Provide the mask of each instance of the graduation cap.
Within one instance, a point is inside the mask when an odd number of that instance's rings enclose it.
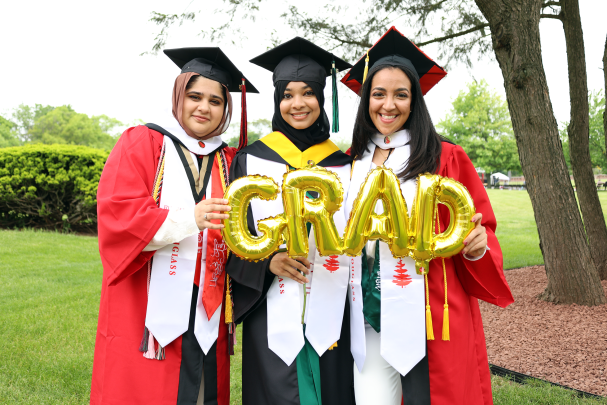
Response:
[[[352,65],[309,41],[300,37],[296,37],[250,60],[254,64],[273,72],[273,81],[274,85],[279,81],[312,82],[319,83],[324,87],[327,76],[332,76],[332,86],[333,132],[339,132],[338,104],[337,83],[336,75],[338,70],[349,69]]]
[[[345,85],[358,94],[365,80],[369,67],[386,64],[406,66],[417,74],[422,92],[423,96],[448,73],[437,64],[393,26],[367,51],[367,52],[352,68],[341,80]]]
[[[241,124],[240,139],[238,149],[240,149],[247,145],[247,123],[246,100],[246,92],[255,93],[260,93],[223,52],[219,47],[191,47],[189,48],[166,49],[162,51],[181,69],[181,73],[194,72],[204,77],[218,82],[226,87],[229,92],[241,92]]]

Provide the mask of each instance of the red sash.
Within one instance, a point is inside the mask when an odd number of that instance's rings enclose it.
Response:
[[[222,302],[225,283],[225,277],[224,270],[227,257],[227,248],[223,240],[219,229],[207,229],[206,263],[202,301],[209,321]],[[225,167],[222,162],[225,158],[223,152],[216,152],[211,174],[211,198],[223,198],[226,186],[224,173]],[[202,247],[203,237],[201,232],[198,239],[198,252],[195,281],[198,285],[200,278]],[[210,220],[215,224],[220,224],[222,220]]]

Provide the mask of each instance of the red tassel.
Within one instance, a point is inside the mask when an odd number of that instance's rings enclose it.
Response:
[[[247,146],[248,141],[247,130],[247,118],[246,95],[246,89],[245,80],[246,79],[242,78],[242,83],[239,87],[241,91],[241,117],[240,138],[238,148],[240,150]]]

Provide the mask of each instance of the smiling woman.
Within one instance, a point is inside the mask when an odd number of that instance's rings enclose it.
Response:
[[[237,322],[243,321],[243,404],[326,405],[350,405],[354,403],[352,392],[352,361],[349,338],[349,317],[344,315],[349,273],[346,256],[321,257],[316,251],[314,238],[310,229],[310,256],[299,260],[290,259],[285,252],[278,253],[265,260],[252,263],[231,254],[225,269],[234,281],[234,312]],[[304,39],[297,37],[255,58],[251,61],[273,72],[274,100],[273,132],[245,148],[235,157],[231,169],[231,178],[257,174],[266,176],[281,184],[287,171],[313,165],[328,167],[341,179],[344,189],[348,187],[351,160],[330,139],[330,126],[324,107],[324,89],[327,77],[337,70],[347,69],[350,65]],[[258,235],[257,220],[283,213],[282,199],[266,201],[255,199],[251,202],[247,216],[250,234]],[[346,219],[342,208],[334,217],[340,233],[345,226]]]
[[[282,118],[292,127],[299,130],[308,128],[317,120],[320,114],[320,107],[314,91],[311,86],[304,82],[289,82],[284,91],[282,100],[280,104],[280,110]]]
[[[373,77],[371,85],[371,96],[369,100],[369,113],[372,121],[378,131],[385,135],[389,135],[402,128],[408,119],[411,112],[411,82],[407,76],[402,70],[392,67],[388,67],[377,72]],[[389,141],[386,136],[385,140]]]
[[[376,166],[384,166],[398,173],[402,193],[410,212],[417,190],[418,174],[431,173],[454,179],[465,186],[473,197],[476,213],[471,220],[477,224],[464,241],[465,247],[461,254],[445,259],[433,259],[426,274],[418,274],[411,258],[395,259],[384,241],[369,241],[363,250],[362,259],[352,259],[353,288],[363,296],[362,306],[352,306],[352,352],[355,358],[354,387],[357,405],[382,404],[386,405],[417,404],[488,405],[492,403],[489,371],[478,298],[503,307],[514,300],[504,277],[501,250],[495,234],[496,221],[488,197],[470,160],[461,147],[451,144],[438,135],[432,123],[423,95],[447,73],[393,27],[367,53],[366,60],[371,62],[370,69],[363,70],[363,57],[344,78],[345,83],[359,94],[361,98],[355,124],[351,152],[355,156],[349,193],[346,202],[346,213],[351,211],[360,186]],[[438,234],[448,228],[451,214],[445,206],[439,204],[434,225]],[[406,274],[409,282],[405,287],[399,282]],[[435,331],[442,331],[441,339],[435,339]]]
[[[220,230],[230,208],[222,197],[229,182],[228,168],[237,150],[224,144],[219,136],[228,128],[232,111],[230,91],[257,91],[219,48],[183,48],[164,51],[182,71],[175,80],[172,98],[172,116],[161,125],[149,124],[128,129],[120,138],[106,162],[98,188],[99,247],[104,270],[92,379],[91,404],[100,405],[120,403],[158,405],[229,404],[229,353],[233,346],[233,324],[226,325],[225,313],[231,310],[224,271],[226,251]],[[241,132],[240,145],[246,145],[246,132]]]
[[[183,124],[200,140],[208,139],[216,135],[212,131],[219,127],[224,115],[226,100],[226,89],[218,82],[199,75],[191,77],[185,89],[185,96],[183,100],[182,114],[181,119]]]

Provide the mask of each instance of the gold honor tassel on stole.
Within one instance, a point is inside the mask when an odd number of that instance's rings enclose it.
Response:
[[[444,258],[442,258],[442,263],[444,279],[445,298],[444,311],[443,320],[442,341],[450,341],[449,319],[449,315],[447,293],[447,278]]]
[[[230,325],[233,321],[233,304],[231,294],[231,281],[229,275],[226,274],[226,283],[225,314],[225,323]]]
[[[442,262],[444,282],[445,299],[444,308],[443,320],[442,339],[444,341],[450,341],[449,313],[448,304],[447,281],[446,269],[445,262],[444,258],[441,258]],[[437,206],[437,221],[438,231],[440,234],[440,222],[438,210]]]
[[[429,296],[429,292],[427,272],[424,275],[426,295],[426,322],[427,340],[434,340],[434,336],[433,329],[431,309],[430,305]]]
[[[369,67],[369,54],[367,50],[367,55],[365,61],[365,65],[363,77],[363,85],[365,81],[368,73]]]
[[[228,326],[228,349],[229,355],[234,355],[234,347],[236,344],[236,337],[235,333],[236,326],[233,321],[233,309],[232,288],[231,279],[226,271],[225,296],[225,306],[224,313],[225,317],[224,321]],[[227,163],[223,151],[216,152],[216,157],[219,161],[219,171],[222,184],[222,188],[225,194],[226,187],[229,182],[227,174]],[[228,250],[226,257],[226,264],[229,257],[230,253]],[[244,86],[244,78],[241,86]],[[242,142],[242,132],[241,134],[241,144]],[[246,90],[240,89],[244,92]],[[245,147],[246,145],[246,138],[245,140]]]

